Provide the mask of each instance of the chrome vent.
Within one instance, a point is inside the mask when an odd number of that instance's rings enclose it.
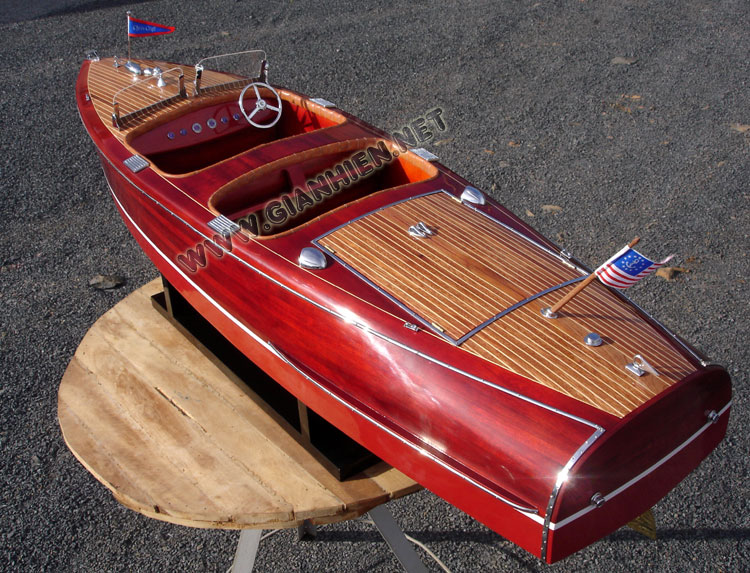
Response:
[[[124,165],[130,169],[133,173],[137,173],[150,165],[145,159],[138,155],[133,155],[124,161]]]
[[[306,247],[301,250],[298,261],[301,268],[318,270],[326,268],[327,264],[326,256],[319,250],[313,247]]]
[[[467,203],[478,205],[486,205],[486,199],[484,193],[472,186],[466,186],[460,197],[461,201]]]
[[[240,231],[240,226],[223,215],[220,215],[208,222],[208,226],[213,230],[225,236],[227,236]]]

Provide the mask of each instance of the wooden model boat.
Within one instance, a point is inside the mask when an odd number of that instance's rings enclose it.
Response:
[[[383,459],[513,542],[551,563],[599,539],[650,508],[685,477],[723,439],[729,415],[732,386],[725,370],[708,362],[619,293],[598,283],[590,285],[553,320],[541,313],[588,274],[584,266],[422,150],[409,150],[386,134],[327,102],[266,84],[265,54],[251,51],[242,56],[254,61],[247,77],[224,72],[225,58],[205,59],[195,67],[148,60],[121,61],[90,56],[81,69],[75,93],[81,118],[98,151],[115,203],[132,234],[166,279],[240,350],[307,405]],[[587,345],[591,332],[604,344]]]

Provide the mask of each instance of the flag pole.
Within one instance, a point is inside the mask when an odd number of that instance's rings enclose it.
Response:
[[[541,311],[544,316],[548,318],[557,318],[557,313],[560,309],[577,295],[597,277],[596,271],[594,271],[559,301],[551,307],[546,307]],[[640,241],[640,237],[636,237],[628,244],[627,248],[632,248]]]
[[[128,10],[126,13],[127,15],[127,27],[128,49],[128,62],[132,61],[131,60],[131,44],[130,29],[130,25],[131,11]]]

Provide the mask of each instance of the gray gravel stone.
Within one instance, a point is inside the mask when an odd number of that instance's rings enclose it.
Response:
[[[398,130],[425,111],[440,106],[448,127],[439,146],[429,146],[443,161],[593,266],[638,233],[643,251],[657,256],[677,252],[674,264],[690,270],[669,283],[655,276],[629,290],[630,297],[730,370],[736,399],[726,441],[696,470],[655,508],[660,537],[654,542],[623,529],[550,568],[426,491],[390,505],[407,533],[427,543],[453,571],[742,571],[750,564],[748,360],[749,135],[731,126],[749,124],[750,4],[744,0],[595,3],[579,1],[491,2],[480,0],[352,4],[338,0],[273,3],[250,0],[197,1],[186,4],[163,1],[127,4],[140,17],[177,27],[173,35],[133,40],[134,54],[192,63],[205,55],[261,46],[270,54],[272,81],[330,101],[384,129]],[[56,387],[79,341],[98,316],[157,273],[124,227],[112,203],[93,148],[78,119],[72,90],[86,48],[96,47],[102,55],[124,54],[126,45],[123,1],[22,2],[9,0],[0,23],[0,44],[4,71],[0,92],[3,151],[0,166],[4,201],[0,205],[0,349],[0,569],[7,571],[226,571],[239,535],[235,532],[197,530],[154,521],[120,507],[64,446],[56,419]],[[374,529],[362,523],[344,523],[323,529],[315,542],[297,542],[289,531],[263,541],[257,571],[395,571],[399,567]],[[87,287],[88,278],[100,273],[124,275],[125,287],[101,292]],[[560,205],[560,212],[545,214],[542,205]]]

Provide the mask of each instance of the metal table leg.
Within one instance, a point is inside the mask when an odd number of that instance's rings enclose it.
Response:
[[[402,566],[407,573],[428,573],[421,560],[385,505],[371,509],[368,513],[374,524]],[[251,573],[256,559],[262,532],[260,529],[245,529],[241,532],[231,571],[235,573]],[[316,528],[308,522],[307,527],[314,532]],[[300,532],[304,531],[300,526]]]
[[[256,558],[260,540],[261,538],[262,530],[258,529],[242,529],[239,541],[231,569],[232,573],[251,573]]]
[[[379,506],[370,510],[369,514],[379,531],[407,573],[427,573],[427,571],[412,545],[406,538],[403,532],[394,519],[392,515],[384,505]]]

